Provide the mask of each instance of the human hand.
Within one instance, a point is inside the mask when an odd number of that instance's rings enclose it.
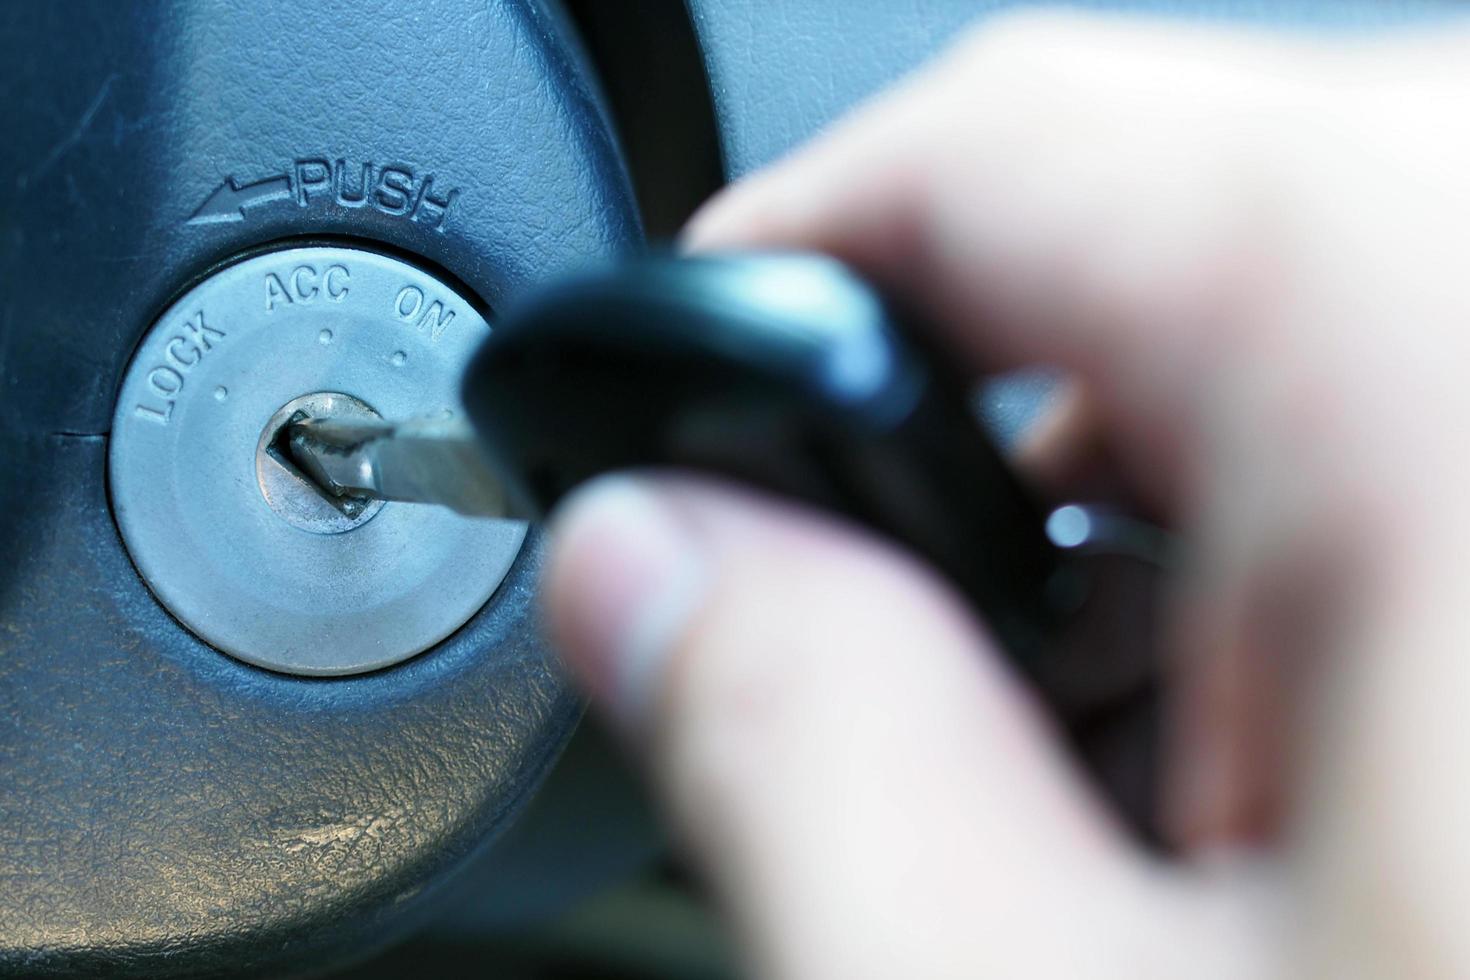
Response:
[[[1018,459],[1041,489],[1061,497],[1100,466],[1180,535],[1184,564],[1169,598],[1165,817],[1183,856],[1167,862],[1139,851],[1087,789],[1047,723],[961,602],[924,567],[853,527],[755,493],[675,475],[606,478],[578,493],[557,520],[547,592],[551,622],[573,668],[646,762],[676,828],[729,911],[758,971],[780,977],[1470,975],[1470,793],[1459,726],[1470,690],[1470,608],[1460,576],[1468,468],[1458,442],[1470,419],[1470,296],[1462,267],[1470,251],[1470,39],[1462,35],[1307,43],[1130,21],[1050,15],[995,22],[795,156],[721,194],[689,227],[692,249],[795,247],[832,252],[922,311],[975,372],[1053,364],[1070,379]]]

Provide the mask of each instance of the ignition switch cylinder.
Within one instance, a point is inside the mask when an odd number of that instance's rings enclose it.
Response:
[[[133,561],[159,601],[182,623],[215,648],[258,666],[295,674],[340,675],[382,668],[422,652],[448,636],[489,600],[522,547],[524,522],[465,518],[446,509],[332,498],[320,492],[280,449],[281,435],[302,418],[458,418],[459,388],[464,367],[490,331],[485,319],[469,300],[436,276],[398,258],[349,246],[312,246],[262,253],[213,273],[166,310],[144,338],[125,376],[114,417],[109,462],[113,512]]]

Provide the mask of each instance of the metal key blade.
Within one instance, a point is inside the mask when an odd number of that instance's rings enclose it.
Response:
[[[470,426],[459,420],[424,419],[396,423],[355,420],[304,419],[289,426],[289,450],[298,467],[326,493],[335,496],[353,496],[395,501],[441,504],[468,516],[513,517],[503,484],[490,467]]]

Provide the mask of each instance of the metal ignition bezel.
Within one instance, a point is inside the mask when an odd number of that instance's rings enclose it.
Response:
[[[338,533],[317,533],[283,517],[261,491],[257,451],[266,422],[292,400],[314,393],[345,393],[391,419],[458,414],[460,374],[490,329],[471,301],[445,281],[402,259],[360,247],[334,244],[295,246],[259,253],[218,269],[180,296],[151,327],[132,358],[120,390],[109,449],[109,481],[114,517],[137,569],[160,602],[200,639],[242,660],[277,671],[307,675],[353,674],[392,665],[431,647],[457,629],[490,598],[518,553],[527,530],[523,522],[467,518],[433,506],[389,503],[373,517]]]

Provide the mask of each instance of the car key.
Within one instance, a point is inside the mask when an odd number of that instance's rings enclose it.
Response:
[[[290,427],[290,450],[303,470],[332,494],[441,502],[468,513],[539,517],[585,480],[608,471],[642,467],[685,467],[735,478],[841,515],[904,545],[942,572],[969,600],[1014,662],[1068,723],[1088,721],[1150,687],[1150,579],[1093,552],[1156,561],[1166,544],[1161,533],[1110,510],[1073,504],[1047,511],[1017,478],[972,411],[969,381],[908,317],[837,260],[807,253],[644,257],[564,279],[530,296],[498,322],[466,374],[462,397],[471,420],[419,420],[396,424],[309,418]],[[1107,615],[1083,617],[1099,590],[1107,594]]]
[[[576,486],[599,473],[631,467],[683,466],[734,477],[843,515],[904,544],[941,570],[962,590],[1021,664],[1060,626],[1076,599],[1061,552],[1106,540],[1107,546],[1155,551],[1155,538],[1135,522],[1072,504],[1048,514],[1022,486],[974,417],[964,377],[867,284],[836,260],[817,255],[784,253],[645,258],[563,280],[533,296],[501,320],[466,374],[463,395],[474,429],[457,420],[418,420],[394,425],[307,418],[290,427],[290,451],[304,470],[333,495],[445,503],[467,513],[541,515]]]

